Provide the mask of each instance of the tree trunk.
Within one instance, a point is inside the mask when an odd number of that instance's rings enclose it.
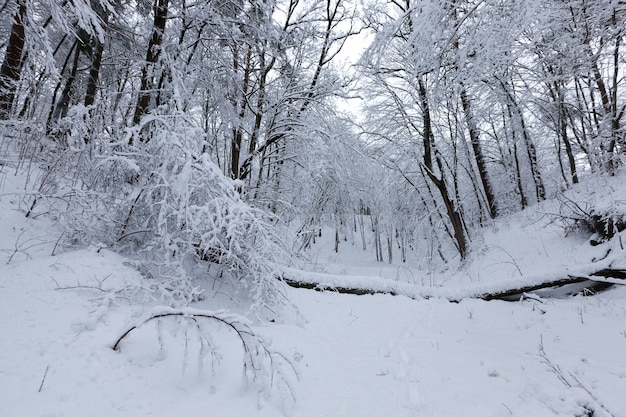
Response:
[[[523,114],[516,100],[514,93],[504,81],[500,80],[500,84],[506,96],[508,109],[513,121],[513,129],[518,130],[521,134],[526,148],[530,166],[531,173],[534,182],[537,199],[538,202],[545,200],[545,188],[538,165],[537,153],[536,148],[528,133]]]
[[[246,112],[247,98],[250,80],[252,51],[251,46],[248,46],[247,50],[246,59],[244,70],[243,84],[241,92],[241,101],[239,104],[235,99],[233,104],[239,107],[235,126],[233,129],[233,136],[231,144],[231,178],[235,179],[239,179],[241,175],[239,164],[240,163],[241,149],[243,137],[244,124]],[[234,60],[234,70],[236,74],[238,70],[238,57],[235,55],[239,52],[236,46],[233,48]]]
[[[71,71],[65,83],[61,96],[56,103],[52,112],[52,116],[50,119],[47,128],[49,134],[52,130],[59,121],[59,120],[67,115],[68,110],[71,99],[71,95],[72,87],[77,75],[80,56],[80,46],[75,45],[73,62]]]
[[[432,123],[426,89],[423,77],[418,77],[418,93],[422,109],[423,129],[424,158],[423,165],[428,177],[438,190],[444,204],[448,218],[453,229],[453,236],[455,241],[455,245],[462,259],[465,259],[467,255],[467,240],[464,229],[461,215],[450,197],[446,182],[441,157],[434,150],[434,134],[432,128]],[[440,174],[440,178],[435,175],[433,164],[433,154],[435,154],[435,158]]]
[[[535,185],[535,189],[538,203],[546,199],[545,188],[538,166],[537,152],[534,144],[528,134],[523,117],[519,110],[517,108],[520,126],[526,147],[532,175]]]
[[[568,137],[567,130],[567,119],[565,114],[566,110],[562,102],[559,106],[559,122],[560,138],[563,143],[565,147],[567,157],[570,170],[571,178],[573,184],[577,184],[579,182],[578,177],[574,155],[572,149],[571,143]]]
[[[471,105],[463,86],[460,93],[462,106],[464,110],[465,117],[476,162],[483,187],[489,208],[489,214],[492,219],[498,215],[498,209],[497,204],[491,183],[489,179],[487,169],[480,142],[479,132],[474,121],[471,109]]]
[[[102,54],[103,56],[104,45],[101,41],[96,41],[96,45],[92,52],[92,60],[90,68],[88,82],[84,101],[84,105],[87,107],[91,106],[95,102],[95,98],[97,90],[97,86],[101,64]]]
[[[91,41],[89,47],[91,62],[84,101],[84,105],[87,107],[91,106],[95,101],[97,91],[97,87],[101,65],[102,57],[104,49],[104,39],[101,40],[96,34],[91,36]],[[99,2],[91,0],[91,4],[93,9],[98,15],[102,21],[103,29],[106,30],[108,23],[108,12],[101,6]]]
[[[167,17],[168,12],[169,0],[155,0],[154,7],[154,20],[151,38],[148,45],[145,63],[142,72],[141,85],[133,119],[133,124],[138,124],[143,116],[149,111],[152,97],[153,99],[154,78],[156,70],[156,63],[159,61]],[[131,136],[131,145],[132,143],[132,134]]]
[[[515,172],[516,184],[519,192],[521,209],[525,209],[528,205],[525,194],[521,177],[521,173],[519,160],[517,146],[516,142],[514,140],[513,145],[513,155],[515,168]]]
[[[104,50],[104,42],[102,42],[95,36],[94,42],[95,44],[91,50],[91,62],[88,79],[88,82],[85,95],[84,104],[87,107],[91,106],[95,101],[97,91],[97,87],[101,65],[102,57]],[[103,22],[106,26],[108,19],[108,15],[103,15]]]
[[[11,32],[2,65],[0,69],[0,120],[6,120],[10,116],[17,88],[17,84],[20,78],[23,63],[22,59],[25,40],[25,33],[24,22],[27,10],[25,0],[18,0],[18,8],[11,28]]]

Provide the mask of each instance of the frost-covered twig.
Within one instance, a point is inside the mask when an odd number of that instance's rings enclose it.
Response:
[[[616,417],[616,415],[610,410],[605,405],[591,389],[581,382],[577,375],[570,371],[564,371],[560,366],[550,359],[545,350],[543,342],[543,338],[541,338],[539,345],[539,357],[540,359],[558,379],[564,385],[568,388],[578,388],[585,392],[595,407],[591,409],[588,403],[583,405],[593,416],[597,408],[601,409],[608,417]]]
[[[142,296],[142,298],[151,300],[156,299],[155,290],[150,288],[146,288],[140,285],[126,285],[120,288],[104,288],[104,282],[113,275],[109,274],[101,279],[94,277],[94,278],[98,285],[90,285],[84,284],[79,280],[73,285],[66,285],[62,286],[53,276],[51,279],[56,285],[54,289],[59,291],[74,290],[84,290],[95,291],[103,294],[103,297],[96,297],[97,300],[105,300],[107,304],[119,300],[124,300],[130,304]]]
[[[492,244],[487,244],[489,245],[485,245],[485,249],[487,249],[491,247],[498,249],[504,253],[506,255],[507,255],[510,260],[511,261],[505,261],[499,262],[493,265],[502,264],[509,264],[513,265],[519,274],[521,276],[525,275],[522,272],[520,267],[517,261],[507,250],[502,247],[498,245]]]
[[[572,386],[571,382],[568,380],[558,364],[554,363],[548,356],[545,350],[543,342],[543,336],[540,341],[538,351],[539,349],[539,356],[541,360],[558,379],[567,387],[571,388]]]
[[[14,244],[14,248],[11,254],[5,264],[10,264],[17,253],[21,253],[25,255],[27,259],[30,259],[30,255],[28,252],[28,250],[38,246],[44,245],[49,243],[52,241],[46,240],[42,237],[32,237],[28,239],[21,241],[22,236],[28,231],[24,229],[18,236]]]

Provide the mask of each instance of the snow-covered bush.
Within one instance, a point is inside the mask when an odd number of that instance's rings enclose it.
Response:
[[[115,140],[106,137],[86,144],[80,140],[68,139],[69,148],[51,152],[36,198],[45,198],[51,212],[66,227],[66,241],[75,244],[104,244],[131,255],[140,262],[146,275],[165,280],[168,293],[176,298],[186,299],[192,295],[198,279],[217,280],[230,285],[234,292],[250,301],[256,306],[273,304],[282,298],[280,283],[275,280],[274,265],[285,252],[267,214],[244,203],[237,192],[235,182],[224,176],[203,150],[205,145],[202,131],[194,128],[179,114],[144,118],[143,123],[127,131],[126,137]],[[78,125],[70,131],[83,132]]]

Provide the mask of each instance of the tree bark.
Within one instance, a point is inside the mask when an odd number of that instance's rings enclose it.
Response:
[[[464,111],[466,122],[470,137],[475,159],[489,208],[489,214],[492,219],[498,216],[498,210],[496,198],[489,178],[485,160],[483,155],[479,132],[473,118],[473,114],[471,110],[471,105],[464,88],[462,88],[460,93],[462,106]]]
[[[47,128],[48,135],[52,130],[59,121],[59,120],[67,115],[68,110],[71,99],[71,95],[72,87],[77,75],[81,48],[77,44],[74,50],[74,57],[71,71],[65,83],[61,96],[56,103],[52,112],[52,116],[49,120]]]
[[[91,106],[95,101],[97,91],[97,87],[101,65],[102,58],[104,50],[104,39],[101,41],[96,35],[91,38],[93,39],[91,51],[91,64],[88,78],[88,82],[85,95],[84,104],[87,107]],[[106,28],[108,21],[108,14],[98,3],[94,7],[101,19],[104,27]]]
[[[18,8],[11,28],[11,32],[2,65],[0,69],[0,120],[6,120],[10,116],[17,89],[17,84],[20,78],[23,62],[22,58],[25,41],[25,31],[24,22],[27,10],[25,0],[18,0]]]
[[[147,50],[145,64],[142,71],[141,84],[137,102],[133,119],[133,124],[138,124],[143,116],[149,111],[151,99],[154,95],[153,89],[154,85],[154,74],[156,70],[156,63],[159,61],[167,17],[168,12],[169,0],[155,0],[154,7],[154,20],[152,33]]]
[[[452,227],[455,244],[461,258],[465,259],[468,253],[467,244],[467,238],[464,230],[462,217],[450,195],[446,184],[442,161],[440,156],[434,150],[434,136],[426,88],[423,78],[419,75],[418,80],[418,93],[421,107],[422,107],[423,130],[424,158],[423,164],[428,177],[438,190],[443,202]],[[440,173],[440,178],[435,174],[433,163],[433,154]]]
[[[231,144],[231,179],[238,179],[241,177],[240,166],[240,161],[244,124],[246,114],[247,98],[250,83],[251,67],[252,49],[249,45],[247,49],[245,67],[244,65],[243,83],[241,93],[241,100],[239,103],[234,99],[233,105],[238,108],[236,123],[233,129],[233,136]],[[239,50],[236,45],[233,47],[234,63],[234,70],[236,74],[239,68],[237,55]]]
[[[97,86],[101,64],[102,57],[104,49],[104,43],[97,41],[96,45],[93,51],[92,61],[89,74],[88,83],[85,94],[84,105],[87,107],[94,104],[97,91]]]

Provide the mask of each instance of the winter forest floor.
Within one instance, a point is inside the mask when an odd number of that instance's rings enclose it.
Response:
[[[220,358],[213,367],[192,329],[164,319],[160,326],[146,325],[129,334],[117,352],[111,349],[118,337],[152,310],[155,304],[142,294],[142,277],[124,258],[99,246],[64,252],[57,245],[61,233],[45,215],[26,219],[23,195],[31,185],[25,172],[5,165],[0,172],[0,417],[171,416],[370,416],[626,416],[626,288],[621,285],[597,295],[509,302],[468,299],[453,304],[444,295],[467,292],[474,288],[493,288],[550,271],[571,271],[605,255],[610,247],[612,260],[625,262],[618,236],[604,245],[590,247],[587,236],[575,232],[566,237],[562,226],[547,214],[560,208],[556,200],[499,221],[476,243],[471,259],[462,267],[449,271],[417,269],[421,261],[390,264],[371,261],[372,255],[345,241],[337,255],[323,238],[308,253],[310,262],[298,265],[300,275],[315,274],[331,281],[364,284],[385,279],[431,295],[428,300],[386,295],[359,296],[286,288],[287,296],[297,309],[286,308],[268,320],[256,319],[250,326],[273,348],[292,362],[299,377],[288,379],[296,400],[282,384],[268,397],[242,379],[241,347],[233,333],[217,325],[208,327]],[[596,206],[625,200],[626,188],[617,177],[580,185],[576,192]],[[198,309],[242,311],[242,307],[216,294],[193,306]]]

